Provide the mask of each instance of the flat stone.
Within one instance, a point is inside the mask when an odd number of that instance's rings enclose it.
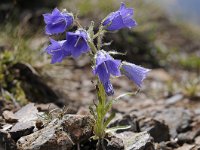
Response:
[[[177,103],[175,102],[181,101],[184,97],[184,95],[182,94],[177,94],[175,95],[174,95],[171,97],[165,100],[165,102],[167,105],[171,105]]]
[[[26,121],[28,122],[19,122],[14,125],[9,132],[11,136],[14,140],[18,140],[20,137],[28,135],[32,133],[33,133],[33,129],[35,128],[33,123],[29,121],[30,122]]]
[[[80,142],[90,138],[93,132],[92,125],[94,121],[91,116],[83,115],[71,115],[67,114],[61,119],[54,119],[46,126],[40,130],[26,136],[21,137],[17,142],[17,145],[18,149],[35,150],[33,149],[42,150],[55,150],[70,149],[76,144]]]
[[[35,103],[30,103],[28,104],[20,109],[20,110],[15,113],[15,115],[18,120],[18,122],[34,121],[35,120],[38,118],[37,113],[38,115],[38,111],[34,104]]]
[[[9,123],[16,123],[18,120],[14,114],[12,113],[14,112],[9,111],[5,110],[7,111],[4,111],[2,115],[6,122]]]
[[[125,150],[152,150],[156,149],[154,147],[153,141],[150,135],[146,132],[134,133],[135,132],[126,131],[118,134],[115,134],[115,136],[122,139],[124,144]]]
[[[67,134],[62,131],[59,130],[61,123],[62,122],[56,119],[51,122],[44,128],[31,134],[20,138],[17,142],[17,147],[18,149],[27,150],[55,150],[70,149],[73,145],[74,144],[71,140]]]

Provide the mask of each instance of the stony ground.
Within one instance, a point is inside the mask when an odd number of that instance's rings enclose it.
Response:
[[[200,47],[198,38],[191,32],[171,23],[167,17],[161,13],[156,13],[157,9],[147,9],[146,5],[142,10],[138,9],[136,14],[139,22],[141,22],[134,32],[120,32],[117,36],[111,37],[106,37],[109,42],[112,38],[114,40],[112,49],[125,50],[129,50],[125,59],[135,63],[144,62],[155,67],[164,66],[159,69],[152,69],[140,90],[137,89],[134,84],[125,77],[115,78],[111,80],[115,89],[115,95],[109,98],[114,98],[126,92],[132,92],[136,94],[123,97],[113,105],[112,111],[116,113],[116,116],[109,126],[112,127],[119,125],[130,125],[129,129],[113,132],[107,138],[104,142],[106,149],[147,150],[196,150],[200,149],[200,95],[199,62],[199,49]],[[50,60],[40,60],[41,56],[37,53],[34,60],[34,67],[25,63],[19,63],[8,65],[10,62],[2,63],[3,68],[8,67],[3,72],[8,83],[8,91],[0,90],[0,150],[9,149],[39,149],[43,150],[56,149],[84,149],[89,150],[96,149],[96,142],[88,138],[93,135],[90,123],[94,122],[89,114],[88,107],[96,101],[95,90],[92,80],[94,79],[91,70],[87,56],[83,56],[79,59],[75,60],[71,59],[66,59],[62,64],[50,65]],[[21,43],[21,50],[20,56],[17,60],[22,60],[26,61],[31,55],[27,49],[36,50],[41,49],[48,40],[41,34],[31,38],[29,42]],[[3,44],[0,48],[3,51],[8,49],[12,53],[19,41],[14,37],[12,41],[11,34],[2,34]],[[22,89],[19,97],[14,97],[16,91],[11,88],[19,82]],[[93,8],[91,11],[85,12],[93,15],[95,19],[100,10],[93,14]],[[144,22],[139,20],[140,16],[144,16]],[[182,70],[183,66],[189,70]],[[88,23],[88,19],[82,23]],[[162,50],[162,56],[158,50]],[[182,62],[182,57],[186,59]],[[27,103],[26,107],[21,107]],[[83,6],[82,10],[86,11]],[[25,39],[22,35],[21,39]],[[107,2],[105,7],[108,7]],[[22,102],[25,97],[26,100]]]
[[[49,109],[49,104],[43,105],[38,105],[30,104],[20,110],[10,102],[1,101],[1,114],[2,114],[0,126],[2,129],[0,130],[2,147],[12,148],[16,149],[16,142],[19,149],[32,149],[40,147],[40,149],[50,149],[49,147],[60,149],[64,147],[70,149],[76,149],[77,145],[82,149],[91,149],[95,147],[95,142],[87,142],[88,138],[92,135],[92,129],[87,126],[88,122],[92,122],[89,116],[88,106],[93,104],[93,101],[96,101],[94,86],[92,82],[93,77],[87,56],[83,56],[79,60],[75,61],[71,59],[66,60],[62,65],[42,65],[38,63],[34,69],[26,64],[16,65],[15,68],[23,77],[22,83],[27,85],[30,84],[36,89],[43,84],[42,89],[55,97],[49,100],[37,101],[37,95],[30,94],[30,98],[36,103],[54,103],[60,106],[65,105],[66,110],[61,110],[55,115],[47,114],[45,119],[41,119],[38,114],[45,112],[58,107],[53,104],[51,104]],[[130,128],[125,131],[120,131],[113,133],[115,137],[110,137],[106,147],[109,149],[120,149],[147,150],[151,149],[164,150],[169,150],[173,149],[182,150],[193,150],[200,149],[200,107],[199,82],[192,82],[197,75],[179,70],[176,71],[159,69],[153,69],[144,83],[142,88],[138,90],[133,83],[124,77],[116,78],[112,80],[113,85],[115,89],[115,97],[127,92],[137,92],[133,95],[124,97],[113,105],[112,111],[116,113],[115,119],[111,122],[110,127],[118,125],[130,125]],[[64,117],[57,119],[62,112]],[[29,76],[34,77],[32,80],[27,79]],[[62,127],[62,131],[56,131]],[[78,114],[71,116],[67,114]],[[190,79],[192,83],[189,84]],[[38,83],[34,85],[31,83]],[[77,126],[79,123],[80,127]]]

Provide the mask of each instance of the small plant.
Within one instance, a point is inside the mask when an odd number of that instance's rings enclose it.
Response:
[[[109,44],[103,42],[103,38],[107,32],[116,31],[123,28],[131,28],[137,25],[136,21],[132,19],[133,13],[133,8],[126,8],[124,3],[122,3],[120,9],[116,11],[111,13],[105,18],[101,22],[96,33],[94,31],[94,24],[93,20],[88,28],[83,28],[79,22],[78,17],[74,17],[72,13],[68,13],[66,10],[60,11],[56,8],[54,9],[52,13],[48,13],[43,15],[46,26],[45,29],[47,35],[57,35],[66,32],[66,39],[59,41],[50,38],[50,44],[45,51],[52,57],[51,62],[52,64],[62,62],[63,59],[67,57],[72,57],[76,59],[83,53],[87,53],[91,59],[93,73],[96,77],[96,81],[92,81],[96,85],[96,89],[98,102],[94,104],[96,106],[90,107],[90,111],[93,116],[95,120],[94,129],[94,136],[98,141],[98,147],[103,146],[103,141],[107,133],[112,130],[108,128],[107,127],[110,122],[114,117],[114,112],[108,118],[106,116],[116,99],[110,98],[108,97],[114,95],[114,90],[110,78],[113,76],[118,77],[122,75],[126,76],[131,80],[139,87],[141,87],[142,81],[145,79],[147,74],[150,70],[124,61],[114,59],[110,54],[115,54],[118,52],[107,52],[102,49],[102,46]],[[66,30],[73,26],[77,26],[79,28],[74,32],[70,32]],[[125,127],[117,127],[113,129],[113,130],[117,129],[121,129]]]

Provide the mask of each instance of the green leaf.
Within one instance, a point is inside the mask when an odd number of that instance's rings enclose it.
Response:
[[[105,129],[112,120],[115,116],[115,113],[112,113],[105,122],[104,125],[104,127]]]
[[[91,21],[90,27],[89,28],[87,32],[89,33],[91,39],[93,39],[94,33],[94,29],[93,31],[94,27],[94,21]]]
[[[105,133],[106,131],[106,133],[118,131],[116,130],[125,130],[131,128],[131,125],[127,125],[129,126],[118,126],[106,129]]]
[[[131,92],[125,93],[120,95],[114,99],[115,102],[126,96],[130,96],[135,95],[140,91],[138,90],[134,93],[135,92]]]
[[[113,101],[111,99],[106,105],[104,109],[104,114],[105,116],[107,112],[110,111],[111,107],[112,107]]]

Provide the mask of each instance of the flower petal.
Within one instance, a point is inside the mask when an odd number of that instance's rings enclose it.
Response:
[[[134,81],[137,86],[140,87],[141,87],[143,81],[146,77],[147,74],[150,70],[143,67],[139,66],[136,65],[131,63],[123,62],[122,65],[123,70],[122,73],[124,73],[130,80]]]
[[[105,91],[108,96],[110,96],[114,94],[114,90],[112,85],[109,79],[107,82],[103,84]]]

